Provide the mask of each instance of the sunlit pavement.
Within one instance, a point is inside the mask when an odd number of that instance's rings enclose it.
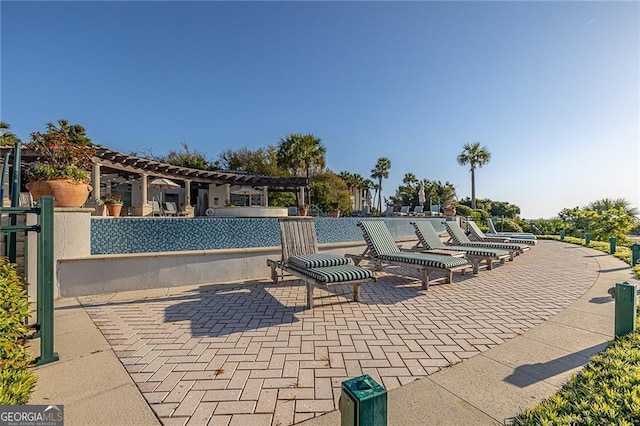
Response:
[[[258,425],[287,425],[308,420],[338,409],[341,381],[367,373],[390,391],[389,423],[394,425],[394,396],[402,391],[401,387],[412,382],[413,405],[429,397],[428,381],[450,387],[453,398],[467,403],[479,421],[501,421],[518,413],[510,404],[481,407],[492,372],[474,371],[474,364],[491,361],[498,364],[494,371],[509,367],[501,381],[528,396],[517,407],[526,407],[547,396],[612,337],[612,304],[605,290],[593,286],[604,273],[612,273],[610,283],[631,275],[623,263],[607,255],[583,247],[541,240],[536,247],[512,261],[476,275],[455,275],[453,284],[434,284],[425,292],[412,269],[389,268],[380,273],[377,283],[361,285],[360,302],[351,302],[350,286],[340,287],[327,291],[315,290],[315,309],[305,310],[305,290],[299,281],[291,279],[274,286],[270,281],[145,291],[79,298],[83,308],[109,343],[96,352],[108,351],[109,345],[157,417],[163,424]],[[539,325],[553,317],[564,318],[569,324],[592,313],[580,313],[581,303],[601,317],[593,319],[595,338],[584,336],[585,350],[560,337],[563,331],[539,332]],[[469,381],[456,392],[456,380],[447,385],[447,376],[459,372],[479,381],[470,388]],[[340,419],[335,413],[315,419],[318,424],[338,424]],[[536,331],[545,342],[544,351],[526,349],[537,343]],[[537,355],[561,361],[544,364],[535,362]],[[41,401],[47,388],[46,382],[33,398]],[[506,341],[520,348],[498,351]],[[69,317],[62,300],[57,315]],[[61,364],[65,363],[65,348],[57,347],[61,355]],[[53,389],[47,400],[59,404]],[[44,380],[53,380],[55,374],[44,371]],[[82,413],[71,413],[69,419],[82,419]],[[580,327],[569,334],[580,338]],[[603,261],[614,266],[605,270]]]

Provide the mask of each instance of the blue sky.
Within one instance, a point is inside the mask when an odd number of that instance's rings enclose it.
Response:
[[[390,177],[383,182],[384,196],[392,195],[407,171],[430,180],[451,181],[461,197],[470,196],[470,175],[455,161],[464,144],[478,141],[489,149],[493,160],[477,172],[476,196],[511,202],[521,207],[523,218],[553,217],[564,207],[581,206],[601,198],[625,198],[640,208],[640,3],[634,2],[22,2],[1,1],[1,117],[21,139],[62,117],[83,125],[94,142],[126,153],[148,149],[161,155],[186,143],[215,160],[223,149],[257,148],[275,144],[289,133],[312,133],[326,144],[328,168],[336,172],[346,170],[368,177],[379,156],[391,159]]]

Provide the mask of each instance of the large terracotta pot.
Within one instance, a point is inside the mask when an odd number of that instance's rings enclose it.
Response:
[[[81,207],[86,201],[92,188],[90,185],[68,179],[56,179],[56,180],[28,182],[26,186],[35,201],[39,200],[42,195],[54,195],[54,207]]]
[[[444,214],[447,216],[455,216],[456,214],[456,208],[454,207],[450,208],[444,208]]]
[[[106,204],[109,215],[109,216],[116,217],[120,217],[123,204]]]

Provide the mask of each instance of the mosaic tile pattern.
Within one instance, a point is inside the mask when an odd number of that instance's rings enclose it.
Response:
[[[225,218],[201,217],[195,218],[91,218],[91,253],[95,255],[102,254],[114,254],[222,249],[280,246],[280,240],[277,218]],[[362,235],[356,224],[363,218],[349,217],[347,218],[316,218],[316,228],[319,243],[332,243],[362,240]],[[409,218],[376,218],[384,221],[395,238],[414,237],[414,231]],[[445,228],[441,222],[443,218],[421,219],[430,220],[438,232],[444,232]]]

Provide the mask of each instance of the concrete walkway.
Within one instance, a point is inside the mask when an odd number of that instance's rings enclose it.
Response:
[[[67,425],[221,424],[226,425],[334,425],[340,423],[340,413],[336,411],[341,381],[366,372],[389,390],[389,424],[470,424],[501,424],[554,392],[572,373],[580,369],[594,353],[601,351],[613,336],[613,303],[606,290],[618,281],[636,282],[628,265],[602,252],[563,243],[543,241],[536,248],[507,264],[474,276],[456,276],[453,284],[434,285],[426,292],[420,290],[419,280],[391,268],[380,276],[378,283],[361,287],[361,303],[348,303],[348,288],[342,295],[318,291],[315,310],[304,311],[304,288],[295,280],[273,286],[267,282],[153,290],[57,301],[55,346],[61,361],[37,368],[38,384],[30,404],[64,404]]]

